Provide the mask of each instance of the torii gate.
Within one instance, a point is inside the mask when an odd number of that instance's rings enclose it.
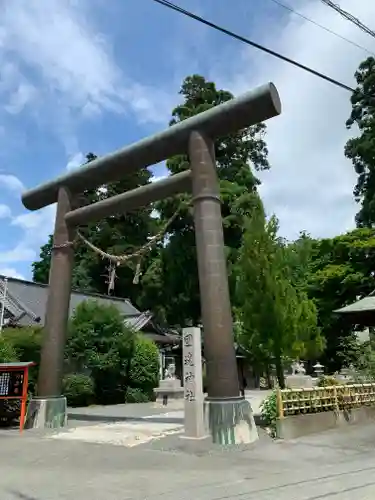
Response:
[[[117,213],[123,213],[182,192],[191,192],[193,196],[194,217],[205,355],[207,363],[207,378],[208,396],[206,400],[210,421],[232,435],[237,425],[245,420],[251,411],[249,403],[240,395],[233,336],[233,330],[224,246],[219,186],[215,164],[214,140],[281,114],[281,104],[277,90],[271,82],[238,97],[172,126],[163,132],[150,137],[93,161],[81,168],[24,193],[21,200],[28,210],[36,210],[57,202],[57,208],[54,231],[44,335],[37,388],[39,394],[31,400],[28,416],[29,425],[36,427],[60,427],[66,424],[66,399],[62,394],[63,360],[68,318],[74,252],[72,244],[76,227]],[[189,154],[191,169],[162,180],[84,207],[75,208],[77,196],[85,190],[121,179],[125,173],[150,166],[177,155]]]

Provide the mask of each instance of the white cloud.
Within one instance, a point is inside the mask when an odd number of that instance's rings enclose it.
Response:
[[[4,204],[0,204],[0,219],[3,219],[11,217],[11,212],[10,208],[6,205]]]
[[[63,145],[68,159],[66,169],[76,168],[84,161],[76,131],[81,119],[96,119],[108,113],[133,113],[138,122],[166,123],[174,98],[172,94],[162,89],[145,86],[134,80],[118,66],[112,54],[111,41],[100,34],[95,26],[95,9],[92,2],[68,0],[52,0],[43,3],[20,0],[16,2],[1,2],[2,12],[0,19],[0,103],[1,139],[3,144],[8,147],[10,141],[20,147],[18,140],[14,142],[13,128],[17,134],[22,134],[24,127],[37,126],[36,133],[42,133],[46,128],[56,134]],[[46,242],[48,235],[52,232],[55,207],[48,207],[41,211],[16,215],[10,220],[12,237],[18,232],[16,243],[12,245],[7,238],[0,242],[0,263],[33,261],[39,252],[40,245]],[[24,189],[23,183],[14,175],[0,172],[0,193],[3,187],[18,196]],[[15,125],[18,114],[26,112],[27,121],[18,120],[22,126]],[[6,209],[0,207],[0,217],[6,217]],[[7,226],[3,223],[2,232],[6,232]]]
[[[52,205],[35,212],[26,212],[16,216],[11,220],[11,225],[19,229],[21,234],[16,245],[8,250],[0,250],[0,263],[9,263],[33,261],[38,255],[40,246],[46,243],[51,232],[52,234],[56,209],[56,205]]]
[[[51,234],[53,227],[56,210],[56,205],[54,204],[34,212],[25,212],[13,218],[12,225],[21,229],[25,232],[25,239],[30,242],[33,241],[46,241],[49,234]]]
[[[45,2],[19,0],[15,2],[3,2],[0,23],[0,62],[2,66],[2,81],[0,85],[0,94],[7,95],[8,103],[5,109],[13,113],[19,112],[32,101],[35,115],[41,122],[48,123],[54,118],[56,131],[63,136],[62,141],[70,141],[70,135],[74,135],[74,121],[78,114],[82,117],[91,117],[104,111],[115,112],[133,111],[140,121],[160,122],[165,120],[170,107],[169,94],[161,90],[148,88],[134,81],[122,72],[113,59],[111,52],[111,44],[94,28],[92,5],[84,1],[76,2],[69,0],[52,0]]]
[[[3,186],[7,189],[16,194],[20,193],[25,189],[23,184],[19,178],[14,175],[10,174],[0,174],[0,186],[2,185]]]
[[[82,152],[77,152],[79,153],[74,154],[69,160],[66,166],[67,171],[68,170],[72,170],[77,168],[81,166],[85,161],[85,157]]]
[[[9,250],[0,250],[0,263],[6,263],[25,262],[33,260],[35,258],[36,254],[35,250],[21,243],[15,246]]]
[[[22,280],[23,280],[27,279],[14,268],[12,267],[0,267],[0,275],[5,276],[9,278],[14,278]]]
[[[37,92],[34,86],[26,82],[21,81],[17,86],[12,92],[9,98],[9,101],[5,108],[6,111],[11,114],[16,114],[20,113],[23,109],[37,94]]]
[[[301,230],[306,230],[317,236],[331,236],[354,227],[354,216],[358,208],[354,201],[352,193],[356,178],[352,165],[344,156],[344,142],[356,132],[346,130],[345,122],[351,112],[350,93],[288,64],[252,49],[246,48],[242,54],[241,63],[233,80],[221,74],[220,81],[237,94],[263,83],[273,80],[279,91],[283,107],[282,115],[267,122],[268,130],[266,138],[269,147],[271,170],[261,175],[263,183],[261,191],[267,210],[279,216],[282,235],[291,238],[296,237]],[[261,42],[283,54],[351,86],[355,86],[354,73],[360,62],[369,55],[306,21],[291,15],[286,26],[282,30],[278,20],[268,27]],[[287,3],[309,18],[366,47],[371,48],[371,39],[350,22],[344,20],[335,12],[319,1],[302,0]],[[342,7],[364,20],[372,20],[375,15],[375,3],[371,0],[356,1],[348,0],[339,2]]]

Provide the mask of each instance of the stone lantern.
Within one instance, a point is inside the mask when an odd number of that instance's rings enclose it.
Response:
[[[320,364],[319,360],[313,367],[314,371],[314,372],[318,378],[322,376],[324,372],[324,366]]]

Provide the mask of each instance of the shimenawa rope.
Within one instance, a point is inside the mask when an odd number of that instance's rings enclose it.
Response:
[[[104,259],[109,260],[111,265],[108,285],[108,293],[114,289],[114,283],[116,276],[116,267],[122,265],[135,258],[138,258],[135,273],[133,280],[133,284],[138,284],[141,274],[141,261],[146,252],[151,249],[153,245],[162,240],[169,227],[175,220],[182,209],[183,208],[188,208],[191,202],[183,202],[168,220],[162,229],[144,245],[136,251],[131,254],[114,255],[104,251],[89,241],[77,230],[77,237],[89,248]]]

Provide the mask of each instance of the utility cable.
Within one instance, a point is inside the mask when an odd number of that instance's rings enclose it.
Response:
[[[367,34],[375,38],[375,32],[363,23],[360,20],[350,13],[342,9],[341,7],[330,0],[321,0],[325,5],[331,8],[337,12],[343,17],[354,24]]]
[[[177,12],[185,16],[195,20],[203,24],[230,37],[242,42],[266,53],[286,62],[326,81],[352,93],[356,91],[351,87],[329,76],[315,70],[305,65],[283,55],[251,40],[229,30],[191,12],[186,10],[179,6],[167,0],[151,0],[161,5]]]
[[[363,46],[343,36],[329,28],[319,23],[295,10],[291,7],[283,3],[278,0],[269,0],[277,5],[299,17],[320,28],[327,32],[356,47],[366,52],[371,56],[375,57],[375,53]]]

